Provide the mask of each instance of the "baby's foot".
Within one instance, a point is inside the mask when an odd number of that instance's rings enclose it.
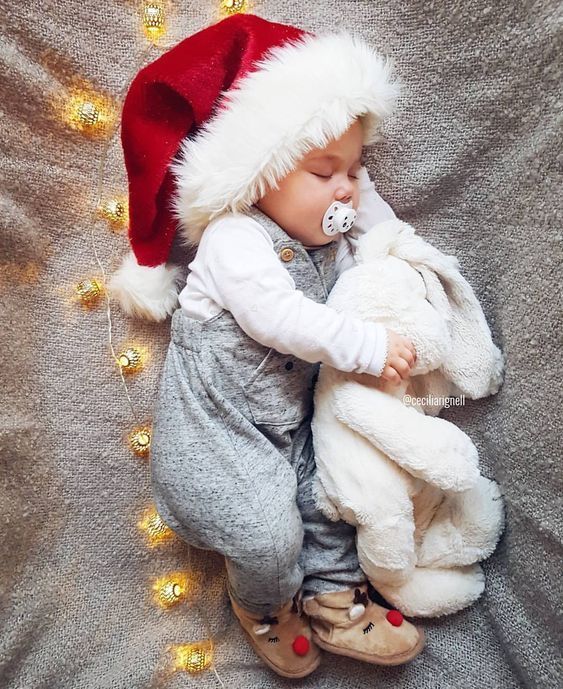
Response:
[[[229,595],[234,612],[257,655],[273,670],[278,674],[285,677],[298,678],[307,676],[319,666],[321,658],[320,652],[313,640],[309,621],[300,608],[298,594],[272,614],[264,617],[248,612],[235,602],[229,591]]]
[[[350,657],[377,665],[396,665],[408,662],[414,658],[422,651],[425,642],[423,632],[404,619],[401,613],[396,610],[389,610],[372,602],[367,595],[367,582],[354,588],[321,594],[303,600],[303,609],[311,618],[311,625],[313,632],[313,640],[322,648],[333,653]]]

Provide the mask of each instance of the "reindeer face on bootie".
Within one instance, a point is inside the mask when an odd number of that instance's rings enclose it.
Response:
[[[409,379],[398,386],[366,374],[349,374],[322,364],[315,392],[315,410],[312,424],[317,466],[316,501],[328,518],[343,519],[356,526],[360,564],[376,589],[399,610],[410,615],[431,616],[452,613],[472,603],[483,591],[483,574],[477,562],[491,554],[503,528],[503,509],[497,485],[479,474],[477,449],[468,435],[453,424],[437,416],[449,396],[462,394],[474,400],[497,392],[502,381],[504,358],[493,342],[486,319],[469,283],[461,275],[457,258],[443,254],[416,235],[412,226],[397,219],[378,224],[357,241],[356,266],[341,274],[326,303],[337,311],[381,324],[413,341],[418,357]]]

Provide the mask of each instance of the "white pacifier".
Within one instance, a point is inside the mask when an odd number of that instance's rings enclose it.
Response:
[[[356,219],[357,214],[353,207],[351,201],[345,204],[338,201],[331,204],[323,217],[322,228],[324,233],[329,236],[333,236],[339,232],[343,233],[349,230],[353,225]]]

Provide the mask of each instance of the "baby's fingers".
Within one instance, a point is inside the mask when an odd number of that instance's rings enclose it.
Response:
[[[414,359],[415,362],[417,357],[416,354],[416,350],[411,340],[410,339],[406,337],[402,339],[402,344],[412,355]]]
[[[416,353],[412,347],[412,349],[408,348],[404,348],[401,352],[400,355],[407,363],[410,368],[412,368],[416,361]]]
[[[407,359],[399,357],[393,362],[393,366],[403,380],[407,379],[410,374],[410,369],[411,365]],[[404,356],[411,356],[410,352]]]
[[[382,378],[396,385],[401,384],[401,377],[397,371],[390,365],[386,365],[381,375]]]

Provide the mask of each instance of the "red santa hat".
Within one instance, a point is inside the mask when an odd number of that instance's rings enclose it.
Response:
[[[365,145],[378,140],[378,125],[392,110],[399,92],[399,83],[391,78],[392,63],[359,38],[344,32],[313,34],[291,26],[274,23],[251,14],[235,14],[183,40],[139,72],[131,84],[123,106],[121,136],[129,187],[129,238],[132,249],[107,285],[126,313],[161,321],[176,308],[181,268],[166,264],[177,229],[184,245],[197,246],[207,223],[224,212],[244,212],[295,168],[301,158],[314,148],[323,147],[346,131],[355,118],[362,117]]]

